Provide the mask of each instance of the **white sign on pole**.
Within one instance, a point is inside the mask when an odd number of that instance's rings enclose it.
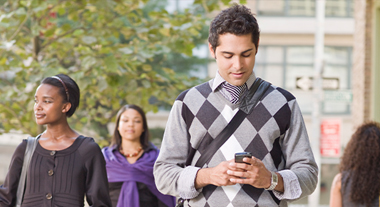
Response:
[[[339,78],[331,78],[323,77],[322,80],[322,85],[323,89],[326,89],[335,90],[339,89]]]
[[[352,92],[348,90],[340,90],[338,91],[324,91],[324,100],[327,101],[333,101],[348,102],[352,102]]]
[[[313,78],[311,77],[305,76],[301,76],[303,77],[297,77],[296,80],[296,88],[297,88],[307,91],[312,89],[313,83]]]
[[[296,77],[296,88],[308,91],[313,89],[313,77],[305,76],[301,76],[303,77]],[[322,88],[325,90],[335,90],[339,89],[339,78],[331,78],[323,77],[322,80]]]

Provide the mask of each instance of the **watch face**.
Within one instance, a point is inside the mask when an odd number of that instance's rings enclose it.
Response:
[[[272,181],[277,184],[278,180],[278,177],[276,173],[271,174],[274,175],[272,177]]]
[[[278,177],[276,173],[272,172],[271,173],[271,183],[270,187],[265,190],[274,190],[278,183]]]

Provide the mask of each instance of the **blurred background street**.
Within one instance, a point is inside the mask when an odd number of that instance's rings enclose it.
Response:
[[[228,6],[221,2],[238,2],[246,4],[256,16],[261,30],[259,46],[254,71],[257,76],[288,90],[296,96],[305,120],[313,150],[320,167],[320,181],[315,193],[289,205],[294,207],[328,206],[332,179],[337,174],[341,155],[355,128],[366,120],[380,121],[380,97],[377,92],[380,86],[380,0],[280,0],[210,1],[178,0],[92,1],[67,1],[49,0],[23,4],[0,0],[0,95],[0,184],[3,183],[13,153],[18,144],[30,134],[35,136],[44,130],[35,124],[32,110],[34,91],[42,78],[58,73],[67,73],[77,80],[81,90],[82,100],[78,113],[69,120],[74,128],[86,135],[94,137],[101,147],[108,144],[115,114],[120,107],[127,103],[143,106],[146,111],[153,142],[159,147],[171,105],[179,92],[214,77],[217,67],[208,50],[207,40],[209,20],[219,11]]]

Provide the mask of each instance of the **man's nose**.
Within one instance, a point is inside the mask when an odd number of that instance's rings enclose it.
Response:
[[[243,66],[243,59],[241,57],[237,56],[234,58],[234,68],[237,69],[241,69]]]

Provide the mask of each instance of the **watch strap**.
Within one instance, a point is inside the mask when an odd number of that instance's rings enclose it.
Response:
[[[271,172],[271,185],[267,188],[264,189],[267,190],[274,190],[278,183],[278,177],[276,173],[275,172]]]

